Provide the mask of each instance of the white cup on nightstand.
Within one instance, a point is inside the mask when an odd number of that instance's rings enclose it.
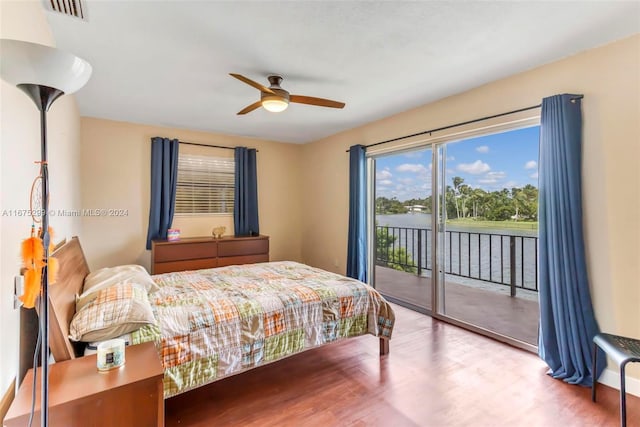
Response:
[[[106,341],[99,344],[97,348],[97,367],[99,371],[106,371],[123,366],[125,362],[125,341],[119,338]]]

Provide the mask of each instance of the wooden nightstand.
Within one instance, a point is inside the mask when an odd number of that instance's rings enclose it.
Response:
[[[125,354],[126,362],[123,367],[105,372],[99,372],[96,367],[96,355],[88,356],[57,363],[50,366],[49,390],[49,418],[51,426],[164,426],[163,369],[154,344],[150,342],[126,347]],[[26,375],[16,397],[5,418],[4,425],[8,427],[27,425],[30,411],[32,391],[33,368]],[[38,369],[37,392],[33,425],[40,425],[40,369]]]

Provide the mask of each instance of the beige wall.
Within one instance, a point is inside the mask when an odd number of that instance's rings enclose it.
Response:
[[[19,311],[13,309],[13,277],[19,273],[20,266],[19,255],[20,241],[30,236],[31,218],[13,216],[10,212],[16,209],[28,209],[31,184],[39,169],[33,162],[40,159],[40,128],[39,113],[34,103],[21,91],[3,81],[0,87],[1,106],[0,123],[1,132],[0,143],[0,212],[6,213],[0,217],[0,338],[3,347],[0,353],[0,395],[4,393],[17,371]],[[48,115],[48,132],[51,198],[51,210],[76,209],[80,206],[80,182],[77,178],[80,173],[80,120],[78,110],[73,96],[64,96],[54,103]],[[54,42],[40,2],[15,2],[1,1],[0,6],[0,37],[18,39],[53,46]],[[50,220],[57,234],[56,241],[66,236],[80,234],[81,226],[79,218],[67,217],[57,217]]]
[[[435,102],[307,145],[303,147],[303,181],[305,188],[302,201],[304,206],[302,256],[306,263],[341,273],[345,272],[348,219],[348,155],[344,150],[353,144],[366,144],[472,119],[538,104],[543,97],[561,93],[583,93],[584,140],[583,157],[584,215],[589,273],[596,316],[603,330],[640,338],[640,221],[640,36],[636,36],[602,47]],[[633,367],[631,373],[640,379],[640,369]]]
[[[275,260],[301,260],[301,187],[299,177],[301,173],[301,151],[299,146],[262,140],[136,124],[91,118],[82,118],[81,125],[82,145],[81,150],[82,168],[79,176],[82,183],[82,207],[88,208],[125,209],[129,214],[121,217],[82,217],[83,231],[81,241],[91,269],[126,263],[137,263],[150,268],[150,252],[145,249],[150,197],[150,138],[157,136],[176,138],[185,141],[233,147],[242,146],[257,148],[258,189],[260,224],[260,232],[270,236],[270,259]],[[231,215],[206,217],[175,217],[173,227],[181,229],[181,236],[210,235],[212,228],[217,225],[226,225],[228,234],[233,234],[233,220]],[[215,155],[232,156],[234,151],[202,148]],[[194,150],[193,146],[181,146],[180,150]]]
[[[49,115],[52,209],[59,210],[98,208],[127,209],[127,217],[82,217],[58,216],[51,221],[59,237],[79,234],[92,268],[134,262],[149,266],[149,254],[144,248],[148,216],[149,192],[149,139],[156,135],[227,146],[244,145],[258,148],[258,170],[261,233],[271,235],[271,258],[300,260],[336,272],[345,272],[348,197],[348,155],[344,150],[353,144],[372,142],[539,103],[542,97],[565,92],[584,93],[584,157],[585,225],[590,278],[597,317],[603,330],[640,337],[639,245],[640,241],[640,168],[638,164],[640,133],[640,35],[587,52],[303,146],[89,118],[79,119],[74,97],[66,96],[56,102]],[[26,208],[30,184],[37,170],[31,161],[39,159],[39,128],[37,110],[26,96],[3,82],[1,86],[0,211]],[[17,355],[18,312],[12,309],[12,281],[19,268],[18,253],[19,241],[29,234],[29,219],[0,215],[0,337],[6,350],[0,352],[0,394],[6,390],[16,371]],[[53,45],[53,39],[39,2],[0,2],[0,36]],[[178,218],[173,225],[183,230],[183,236],[208,234],[213,225],[226,224],[232,232],[231,217],[206,218]],[[631,374],[640,379],[640,370],[632,366]]]

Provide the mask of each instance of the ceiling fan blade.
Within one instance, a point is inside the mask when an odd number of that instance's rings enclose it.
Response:
[[[237,115],[243,115],[253,111],[261,106],[261,101],[258,101],[246,107],[237,113]]]
[[[290,95],[290,102],[312,105],[325,107],[336,108],[343,108],[345,105],[345,103],[321,98],[304,96],[296,95]]]
[[[275,92],[268,88],[250,79],[239,74],[230,73],[231,76],[261,91],[261,92],[265,92],[271,94],[275,94]]]

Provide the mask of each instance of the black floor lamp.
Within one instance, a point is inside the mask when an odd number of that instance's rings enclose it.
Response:
[[[40,236],[43,242],[44,250],[43,260],[46,265],[43,269],[39,305],[41,344],[41,364],[42,368],[41,391],[41,426],[48,427],[48,369],[49,347],[48,278],[46,263],[49,255],[48,250],[50,237],[48,230],[48,198],[49,192],[47,154],[47,131],[46,114],[54,101],[64,94],[70,94],[82,88],[88,81],[92,71],[90,64],[77,56],[48,46],[16,40],[0,39],[0,74],[2,79],[24,91],[35,103],[40,113],[41,137],[42,219],[41,224],[42,228]]]

